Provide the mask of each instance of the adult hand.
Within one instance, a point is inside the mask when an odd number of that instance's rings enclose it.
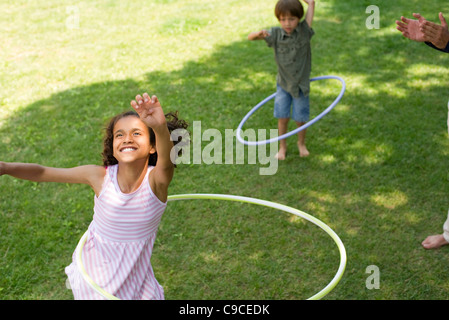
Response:
[[[404,17],[401,17],[401,21],[396,21],[397,27],[397,28],[401,33],[402,31],[403,36],[415,41],[422,42],[427,41],[425,37],[425,35],[420,26],[423,23],[427,20],[418,14],[413,14],[418,20],[409,19]]]
[[[449,32],[448,25],[442,13],[440,11],[439,17],[441,25],[425,20],[420,23],[420,31],[424,34],[426,41],[430,42],[436,47],[440,49],[445,49],[449,41]]]

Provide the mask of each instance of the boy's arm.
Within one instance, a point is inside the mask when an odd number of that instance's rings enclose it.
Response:
[[[262,31],[251,32],[248,36],[248,40],[261,40],[269,36],[269,33],[265,30],[260,30]]]
[[[16,178],[26,180],[38,182],[48,182],[71,183],[88,184],[97,192],[99,187],[101,188],[102,181],[104,177],[105,170],[102,166],[89,165],[70,168],[62,168],[46,167],[38,164],[30,163],[14,163],[0,162],[0,175],[9,175]]]
[[[308,4],[308,8],[305,19],[310,28],[311,26],[312,28],[313,16],[314,18],[315,1],[313,0],[303,0]]]
[[[155,134],[156,140],[157,163],[150,176],[150,181],[153,191],[160,201],[165,202],[168,194],[168,187],[173,177],[174,171],[174,165],[171,160],[170,153],[173,147],[173,143],[167,125],[165,115],[156,95],[151,97],[145,92],[142,96],[138,95],[136,98],[137,102],[133,100],[131,104],[139,115],[141,120],[148,126],[152,128]]]

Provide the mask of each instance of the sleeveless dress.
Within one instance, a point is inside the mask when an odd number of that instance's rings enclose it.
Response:
[[[82,257],[84,268],[93,281],[109,293],[123,300],[155,299],[160,300],[164,299],[164,291],[155,278],[151,264],[151,256],[158,227],[163,213],[166,207],[166,203],[161,202],[151,190],[148,178],[149,172],[154,168],[150,166],[142,183],[136,191],[126,194],[121,191],[117,181],[118,164],[106,168],[105,178],[100,195],[95,197],[94,213],[93,220],[89,226],[87,239],[83,248]],[[75,300],[97,300],[105,298],[92,289],[79,272],[75,257],[77,253],[75,249],[72,263],[65,269]]]

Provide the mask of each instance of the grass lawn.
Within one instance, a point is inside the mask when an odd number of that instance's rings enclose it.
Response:
[[[449,205],[447,109],[449,76],[449,56],[405,38],[395,28],[395,19],[417,12],[435,22],[441,10],[449,18],[448,1],[405,1],[317,0],[312,43],[312,76],[337,75],[345,79],[347,86],[343,99],[328,115],[307,130],[308,158],[299,158],[295,137],[288,138],[288,158],[279,163],[274,175],[260,175],[261,163],[228,164],[184,163],[178,166],[168,193],[209,193],[232,194],[278,202],[304,211],[330,225],[346,246],[348,262],[342,280],[325,299],[340,300],[393,300],[446,299],[449,295],[449,246],[433,251],[423,250],[420,243],[427,235],[441,233]],[[129,100],[146,91],[159,97],[165,111],[176,110],[191,124],[201,121],[201,133],[214,128],[224,135],[227,128],[235,130],[246,112],[274,91],[276,70],[272,50],[262,41],[251,42],[246,39],[249,32],[279,24],[273,14],[276,0],[215,0],[205,1],[183,0],[120,1],[104,0],[77,1],[69,5],[56,0],[34,1],[0,1],[0,36],[0,161],[38,163],[48,166],[66,167],[101,163],[103,127],[110,117],[129,108]],[[207,200],[171,202],[162,219],[152,259],[155,274],[165,291],[166,299],[306,299],[322,289],[336,273],[339,262],[338,248],[329,236],[315,225],[287,213],[248,204]],[[72,300],[71,291],[65,288],[65,269],[79,240],[93,218],[93,193],[88,186],[35,183],[2,176],[0,180],[0,299]],[[338,82],[329,80],[311,83],[311,116],[317,115],[335,99],[341,89]],[[249,120],[245,128],[277,128],[269,103]],[[380,10],[380,29],[366,28],[367,6],[376,4]],[[370,265],[380,271],[379,288],[369,289]],[[211,143],[203,140],[202,150]]]

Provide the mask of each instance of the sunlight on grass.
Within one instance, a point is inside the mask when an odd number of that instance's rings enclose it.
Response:
[[[417,214],[417,213],[410,212],[405,215],[405,217],[406,221],[411,225],[415,225],[422,222],[423,218],[422,215]]]
[[[440,0],[423,3],[402,0],[381,2],[381,29],[365,29],[366,9],[370,2],[325,0],[316,2],[315,34],[312,40],[313,76],[336,74],[345,79],[347,87],[342,100],[326,117],[307,131],[311,157],[299,158],[295,137],[287,139],[289,153],[273,176],[259,176],[253,164],[235,165],[180,164],[177,170],[169,193],[203,192],[246,195],[290,205],[318,218],[335,230],[348,248],[348,267],[342,282],[329,294],[330,299],[447,299],[447,250],[429,252],[421,250],[419,243],[424,236],[439,230],[447,214],[447,199],[449,140],[447,136],[448,56],[419,43],[406,40],[395,28],[394,20],[418,7],[436,22],[436,12],[449,10],[449,2]],[[214,128],[223,133],[226,128],[235,128],[246,112],[275,88],[276,68],[273,51],[263,42],[251,42],[246,39],[249,32],[280,25],[274,15],[275,0],[248,1],[236,0],[162,0],[142,1],[84,0],[71,4],[55,0],[29,1],[20,0],[0,2],[2,39],[0,54],[0,161],[27,161],[56,166],[73,166],[101,162],[102,129],[109,117],[129,108],[129,100],[142,90],[155,91],[168,110],[175,109],[189,122],[203,120],[203,129]],[[182,202],[167,209],[160,226],[152,262],[169,299],[298,299],[325,283],[335,270],[335,249],[329,237],[305,219],[292,214],[274,213],[250,206]],[[72,299],[71,293],[64,288],[64,267],[68,264],[77,241],[92,219],[92,190],[87,186],[60,185],[28,182],[2,175],[0,183],[0,297],[6,299]],[[314,82],[311,87],[311,116],[327,107],[340,92],[340,82],[331,80]],[[370,264],[378,264],[382,273],[381,290],[365,290],[366,266]],[[251,119],[253,128],[275,125],[270,104]],[[68,28],[73,6],[79,10],[79,27]]]
[[[368,151],[368,154],[363,157],[363,163],[370,165],[380,164],[390,157],[391,156],[393,152],[393,148],[392,147],[385,144],[379,144],[373,147],[373,149]]]
[[[405,71],[408,79],[413,79],[407,83],[411,88],[422,89],[426,89],[432,86],[441,85],[441,79],[433,75],[440,73],[448,73],[449,69],[442,66],[419,63],[415,64],[411,64]]]
[[[304,225],[309,222],[306,221],[306,220],[296,215],[293,215],[293,214],[288,217],[288,221],[295,224]]]
[[[322,219],[325,217],[331,216],[331,208],[337,203],[337,199],[331,193],[327,193],[314,191],[309,191],[308,195],[313,201],[308,202],[304,208],[305,212],[320,219]]]
[[[368,165],[368,166],[373,165],[380,164],[387,160],[393,153],[393,147],[384,143],[380,143],[374,144],[365,140],[356,140],[358,141],[350,142],[348,141],[345,143],[346,153],[343,155],[347,162]],[[335,160],[335,156],[331,155],[321,155],[320,158],[323,163],[333,163]],[[329,144],[335,144],[338,140],[341,144],[341,139],[335,139],[335,143],[329,140]]]
[[[371,201],[375,204],[383,207],[387,209],[395,209],[408,203],[408,198],[404,193],[397,190],[388,193],[376,194],[371,197]]]
[[[212,253],[201,253],[201,258],[205,260],[204,261],[208,263],[213,262],[215,263],[220,261],[222,259],[214,252]]]
[[[364,97],[370,97],[374,98],[381,93],[386,93],[393,97],[402,98],[406,97],[410,95],[409,89],[400,87],[401,81],[381,81],[373,85],[369,82],[370,75],[365,75],[355,74],[348,77],[347,84],[347,92],[363,92]]]
[[[337,160],[334,155],[328,154],[323,154],[318,156],[321,162],[322,161],[324,163],[329,164],[333,163]]]
[[[376,95],[378,92],[376,87],[368,86],[367,78],[368,80],[368,75],[354,74],[352,75],[348,77],[348,75],[345,80],[348,92],[358,92],[363,91],[365,95]]]

